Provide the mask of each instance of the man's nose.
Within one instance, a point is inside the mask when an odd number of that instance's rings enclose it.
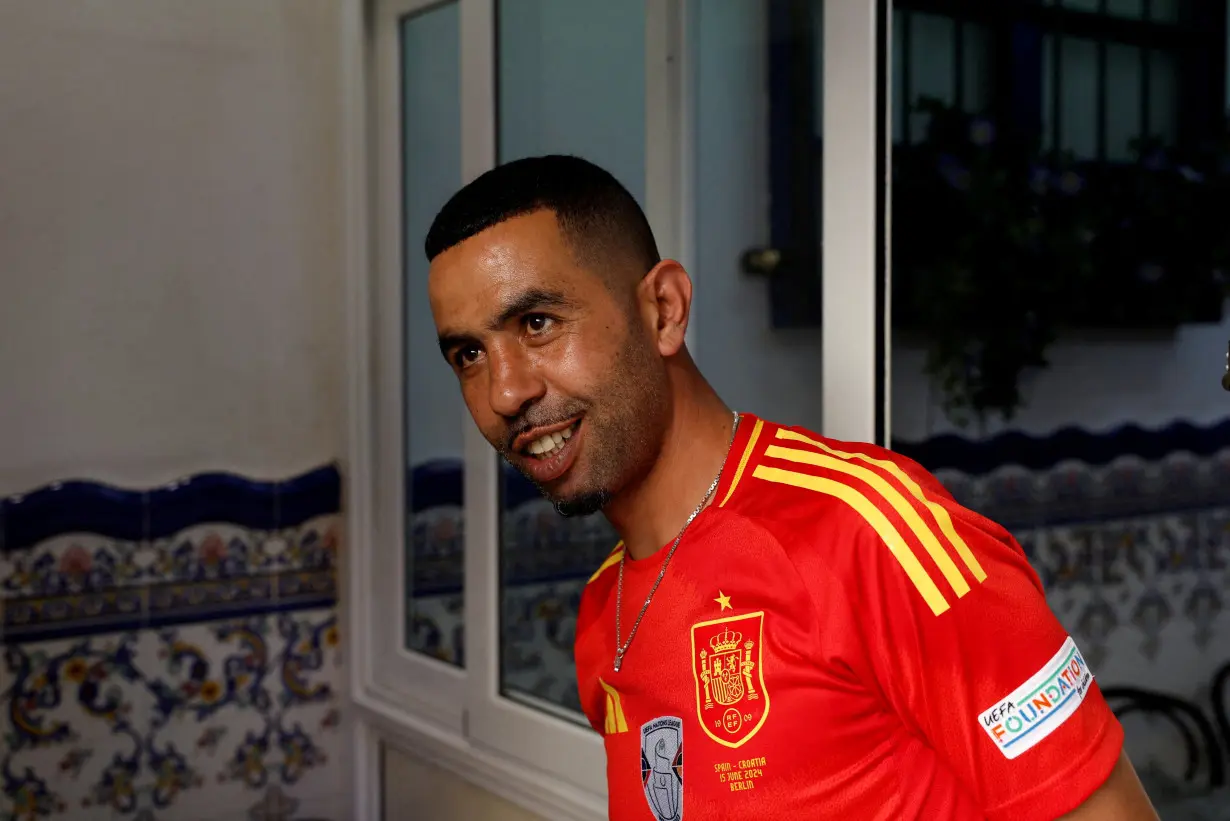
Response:
[[[490,395],[489,399],[492,410],[506,418],[514,418],[521,414],[525,409],[543,396],[546,390],[545,381],[517,345],[489,351]]]

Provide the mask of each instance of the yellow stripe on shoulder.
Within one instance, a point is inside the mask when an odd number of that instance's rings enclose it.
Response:
[[[859,460],[876,467],[891,475],[916,499],[927,508],[943,535],[953,547],[965,565],[979,582],[986,581],[987,574],[969,547],[956,531],[949,513],[943,506],[927,496],[919,485],[902,470],[900,466],[890,460],[880,459],[861,453],[839,451],[796,431],[778,429],[777,438],[805,443],[843,460]],[[945,565],[937,560],[937,564],[944,570]],[[945,571],[946,578],[949,571]]]
[[[717,507],[722,507],[729,501],[740,481],[753,452],[763,427],[763,420],[758,418],[742,454],[733,478],[724,497]]]
[[[811,465],[847,475],[868,485],[872,490],[892,507],[923,546],[959,599],[971,589],[948,553],[915,509],[896,488],[880,474],[868,468],[826,454],[808,450],[770,446],[765,456]]]
[[[949,609],[949,605],[910,547],[897,529],[879,508],[865,495],[852,486],[832,479],[763,465],[758,465],[753,472],[753,476],[763,480],[806,489],[833,497],[845,503],[863,518],[887,547],[931,610],[937,616]]]
[[[588,580],[587,584],[592,583],[609,568],[617,564],[622,558],[624,553],[624,549],[622,541],[618,543],[613,551],[604,561]]]

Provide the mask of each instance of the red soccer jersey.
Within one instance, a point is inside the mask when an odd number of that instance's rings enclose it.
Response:
[[[618,548],[588,583],[580,608],[576,654],[581,700],[592,726],[605,736],[611,821],[673,821],[677,819],[901,819],[1038,821],[1055,818],[1079,806],[1108,777],[1122,750],[1122,729],[1102,697],[1079,651],[1048,607],[1039,579],[1012,536],[994,523],[957,505],[937,481],[914,462],[874,446],[842,443],[745,415],[712,504],[696,518],[684,537],[617,673],[613,669]],[[625,640],[666,555],[626,563],[621,624]]]

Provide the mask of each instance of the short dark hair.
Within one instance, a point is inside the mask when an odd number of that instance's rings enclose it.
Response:
[[[429,261],[448,249],[508,219],[545,209],[552,211],[578,257],[587,260],[603,254],[625,254],[646,273],[661,260],[650,225],[637,201],[612,174],[579,156],[549,155],[515,160],[489,170],[459,190],[440,210],[427,233],[424,248]]]

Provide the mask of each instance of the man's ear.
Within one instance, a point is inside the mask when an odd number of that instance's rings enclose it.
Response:
[[[667,259],[660,262],[644,276],[639,286],[639,295],[641,303],[650,309],[654,323],[653,329],[660,354],[664,357],[674,356],[683,346],[690,315],[692,296],[692,284],[689,276],[681,264],[676,261]]]

